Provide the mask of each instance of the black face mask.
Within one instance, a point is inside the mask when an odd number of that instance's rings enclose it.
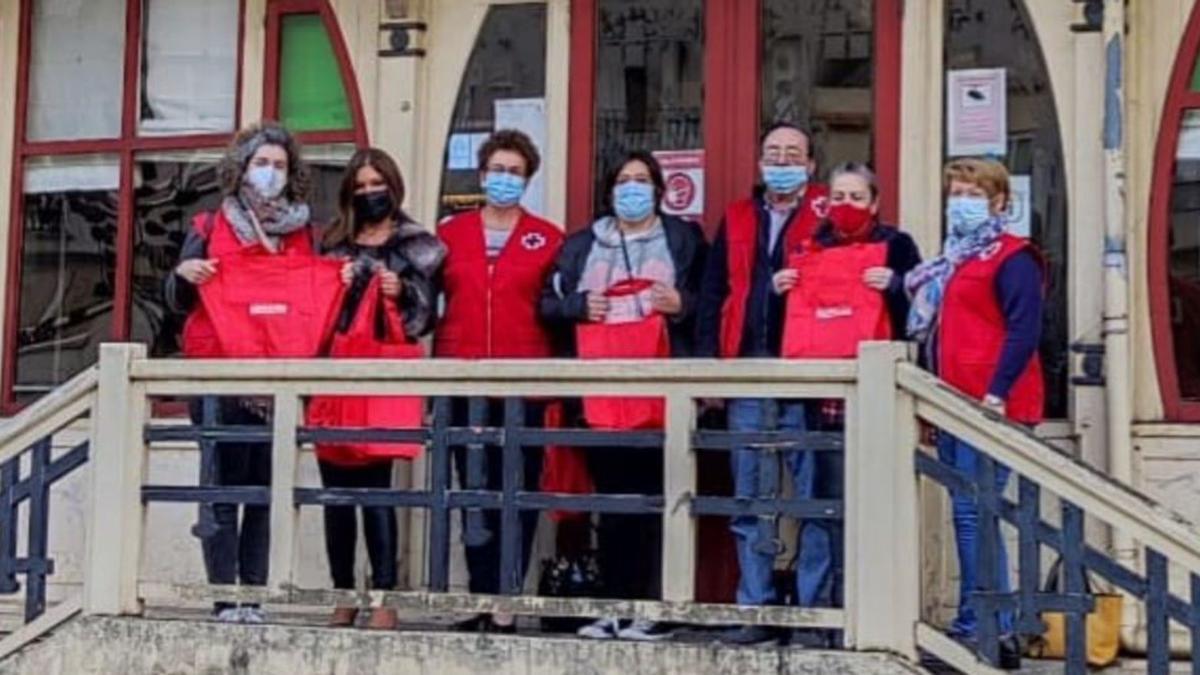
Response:
[[[353,209],[356,222],[361,223],[377,223],[382,221],[393,214],[395,210],[395,205],[389,190],[379,190],[354,195],[353,200]]]

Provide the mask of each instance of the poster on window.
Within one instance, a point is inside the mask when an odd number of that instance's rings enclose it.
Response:
[[[1001,157],[1006,154],[1007,125],[1006,112],[1006,72],[1003,68],[987,69],[950,70],[947,74],[947,152],[949,157],[970,156],[990,156]]]
[[[1011,175],[1010,180],[1010,196],[1007,214],[1007,231],[1016,236],[1028,238],[1031,234],[1032,216],[1032,199],[1031,176],[1027,175]]]
[[[704,212],[704,151],[700,149],[671,151],[656,151],[652,154],[659,162],[663,171],[665,184],[665,191],[662,202],[663,211],[668,214],[688,218],[699,218]]]
[[[494,125],[495,130],[510,129],[520,130],[529,136],[543,158],[547,157],[547,122],[544,98],[524,98],[520,99],[497,99],[494,104]],[[540,171],[529,181],[521,203],[526,210],[539,215],[545,215],[545,191],[544,172]]]

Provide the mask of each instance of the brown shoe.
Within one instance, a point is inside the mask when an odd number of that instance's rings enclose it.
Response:
[[[395,610],[387,607],[380,607],[372,609],[367,624],[367,629],[378,630],[395,630],[398,626],[398,618]]]
[[[353,626],[358,614],[358,608],[352,607],[336,607],[330,619],[329,624],[332,627],[346,627]]]

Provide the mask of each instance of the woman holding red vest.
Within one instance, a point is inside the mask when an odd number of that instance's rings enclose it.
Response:
[[[590,326],[616,327],[621,333],[610,333],[610,338],[647,349],[638,355],[649,357],[666,351],[671,358],[694,355],[694,313],[707,247],[699,227],[675,217],[661,214],[660,203],[666,187],[660,163],[648,152],[632,152],[608,176],[604,193],[609,212],[589,227],[570,235],[559,254],[554,271],[542,294],[541,316],[566,328],[565,335],[572,338]],[[618,599],[654,599],[660,594],[661,517],[623,514],[601,514],[598,533],[598,558],[607,596]],[[662,449],[612,447],[589,450],[586,460],[598,493],[661,494],[663,479]],[[640,619],[621,625],[617,618],[606,617],[580,629],[581,637],[650,640],[667,636],[663,625]],[[569,355],[585,355],[584,334],[580,333]],[[600,404],[627,405],[631,400],[601,399]],[[584,414],[592,427],[603,427],[594,414]],[[634,400],[632,404],[653,407],[655,403]],[[612,356],[602,343],[599,354]],[[627,286],[630,292],[614,292]],[[661,409],[657,425],[661,429]]]
[[[545,358],[553,355],[552,338],[538,316],[538,300],[563,240],[562,229],[525,211],[519,203],[529,180],[539,168],[540,156],[530,137],[517,130],[497,130],[479,150],[480,181],[487,200],[484,208],[456,216],[438,227],[438,235],[448,251],[441,277],[446,308],[435,333],[434,351],[437,357],[476,359],[499,358]],[[486,510],[481,528],[464,512],[464,541],[471,592],[493,594],[520,584],[524,578],[538,516],[537,511],[522,511],[519,579],[500,580],[500,512]],[[514,616],[482,614],[458,625],[462,630],[513,632]],[[541,470],[541,448],[524,447],[524,490],[537,490]],[[503,486],[499,446],[488,446],[483,489],[498,490]],[[545,406],[543,401],[527,400],[524,405],[527,426],[542,426]],[[503,426],[503,400],[488,400],[487,425]],[[467,400],[455,399],[452,414],[456,426],[466,425],[469,420]],[[468,483],[466,448],[455,448],[455,461],[461,482]]]
[[[999,415],[1030,426],[1042,421],[1045,388],[1038,354],[1043,306],[1043,267],[1040,255],[1027,240],[1007,233],[1004,213],[1010,194],[1008,171],[998,162],[981,159],[962,159],[949,162],[944,173],[948,235],[941,255],[917,267],[905,277],[905,286],[913,300],[907,326],[908,335],[923,342],[930,366],[946,381]],[[976,636],[977,617],[968,600],[978,588],[979,561],[977,556],[978,510],[973,496],[952,492],[953,517],[961,572],[959,609],[950,634],[968,642]],[[978,451],[950,434],[938,433],[939,458],[969,476],[974,475]],[[1010,662],[1017,656],[1012,612],[1001,612],[1002,660]],[[1009,588],[1006,550],[1001,541],[996,554],[997,588],[1005,592]],[[1010,472],[1007,467],[996,466],[996,490],[1003,491]]]
[[[406,190],[399,168],[388,154],[372,147],[357,151],[350,159],[340,187],[337,218],[322,238],[322,253],[345,260],[341,279],[350,288],[339,316],[350,319],[367,303],[363,293],[378,287],[380,308],[396,318],[401,335],[382,335],[393,322],[381,321],[379,316],[366,319],[374,325],[375,339],[410,344],[417,353],[416,341],[431,332],[436,314],[435,278],[445,256],[445,247],[402,210]],[[372,444],[372,452],[363,452],[358,446],[318,445],[317,451],[322,482],[326,487],[387,489],[392,485],[393,460],[397,457],[411,457],[410,447],[398,444]],[[374,590],[391,590],[397,587],[397,518],[393,507],[360,507]],[[354,589],[358,520],[354,506],[325,506],[324,515],[326,548],[335,589]],[[394,629],[398,623],[395,609],[379,607],[373,609],[366,626],[376,629]],[[330,625],[352,626],[359,610],[351,606],[336,607]],[[366,281],[376,276],[375,285]]]
[[[782,344],[784,358],[854,358],[859,341],[902,335],[910,305],[901,280],[921,259],[914,240],[895,226],[881,223],[878,216],[878,182],[868,166],[853,162],[836,166],[831,173],[828,211],[809,240],[790,251],[791,265],[772,276],[775,292],[789,294]],[[843,547],[841,522],[816,519],[801,521],[796,564],[796,599],[799,606],[842,606]],[[799,451],[786,456],[797,498],[838,500],[844,497],[844,455],[835,452]],[[813,431],[840,432],[844,430],[844,407],[840,400],[826,400],[807,408],[807,428]],[[845,323],[835,329],[833,322]]]
[[[265,121],[238,132],[218,169],[224,198],[216,212],[197,214],[183,244],[180,263],[165,281],[164,295],[171,310],[189,314],[183,330],[183,354],[192,357],[237,356],[220,352],[213,324],[198,296],[198,287],[211,283],[221,272],[221,266],[246,255],[314,256],[309,208],[306,202],[310,182],[297,143],[283,127]],[[210,522],[203,516],[195,531],[201,537],[208,582],[216,584],[266,585],[268,571],[269,511],[266,505],[244,505],[240,526],[238,504],[212,504]],[[271,444],[262,442],[216,442],[214,484],[222,486],[266,486],[270,485]],[[208,423],[269,427],[269,409],[254,399],[221,398],[194,402],[191,415],[197,424],[204,417]],[[221,621],[258,623],[264,620],[258,605],[217,602],[213,612]],[[215,415],[202,412],[215,406]]]

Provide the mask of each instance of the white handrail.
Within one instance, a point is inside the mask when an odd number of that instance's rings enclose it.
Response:
[[[1055,448],[1021,427],[1008,423],[987,412],[935,377],[911,364],[900,364],[897,378],[900,388],[913,394],[917,399],[916,412],[918,416],[981,449],[991,457],[1064,499],[1071,501],[1089,514],[1125,531],[1135,533],[1141,542],[1156,549],[1192,573],[1200,574],[1200,530],[1183,517],[1109,476]]]

